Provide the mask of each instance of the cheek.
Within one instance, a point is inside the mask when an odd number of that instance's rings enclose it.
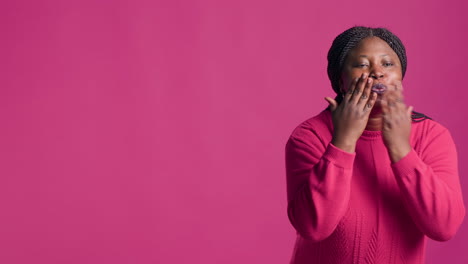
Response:
[[[400,81],[402,80],[402,76],[401,73],[396,72],[392,72],[388,74],[388,78],[392,80]]]
[[[363,74],[361,73],[352,73],[348,74],[343,74],[341,78],[341,88],[344,92],[348,91],[350,87],[352,84],[353,80],[360,77]]]
[[[403,91],[402,81],[402,77],[400,73],[396,73],[394,74],[388,75],[388,83],[393,89]]]
[[[402,80],[402,76],[401,69],[396,69],[394,70],[388,71],[387,74],[387,78],[392,81],[400,81]]]

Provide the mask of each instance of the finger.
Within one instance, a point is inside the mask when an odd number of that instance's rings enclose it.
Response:
[[[404,106],[404,102],[403,89],[402,82],[400,81],[396,81],[396,83],[392,85],[393,89],[389,91],[391,93],[395,95],[396,95],[396,100],[395,98],[396,103],[403,103]]]
[[[399,99],[399,97],[396,91],[390,91],[387,93],[385,93],[384,98],[388,107],[396,107]]]
[[[389,112],[389,108],[387,98],[382,98],[381,102],[381,106],[383,117],[385,118]]]
[[[403,101],[404,97],[401,89],[400,87],[399,89],[397,85],[395,85],[396,89],[395,87],[396,90],[393,93],[397,99],[396,100],[400,102],[403,102],[404,100]]]
[[[407,108],[402,98],[402,95],[400,91],[389,91],[389,92],[386,96],[386,100],[387,104],[391,109],[389,110],[394,110],[396,114],[397,113],[401,113],[404,115],[406,112]]]
[[[324,99],[329,103],[329,107],[330,111],[334,112],[336,109],[338,105],[338,103],[336,102],[337,101],[329,97],[325,97]]]
[[[398,97],[397,92],[394,92],[389,94],[385,101],[386,110],[385,115],[385,119],[388,121],[399,119],[400,117],[405,116],[406,112],[406,108],[404,104],[397,101]]]
[[[364,88],[366,84],[367,76],[364,72],[361,76],[361,77],[356,85],[351,99],[350,100],[355,103],[359,103],[358,102],[363,92]]]
[[[395,97],[395,102],[396,108],[404,114],[407,110],[407,106],[406,105],[402,99],[397,97],[396,99]]]
[[[366,103],[363,107],[364,107],[363,109],[364,111],[368,111],[370,112],[374,106],[377,99],[377,93],[373,92],[372,93]]]
[[[395,90],[401,92],[403,91],[403,86],[401,81],[396,81],[396,84],[393,86],[395,86]]]
[[[368,78],[366,81],[365,87],[363,91],[359,100],[358,104],[367,104],[367,103],[369,100],[369,96],[371,95],[371,91],[373,80],[372,78]]]
[[[345,101],[349,101],[352,96],[356,85],[360,78],[357,78],[353,79],[353,80],[348,88],[348,89],[344,97]]]
[[[381,103],[382,112],[383,124],[384,129],[389,129],[391,128],[392,114],[391,108],[389,106],[387,100],[382,100]]]
[[[392,108],[394,101],[394,96],[390,94],[389,94],[383,99],[382,100],[382,101],[387,108],[387,111],[391,110],[390,109],[391,106]]]
[[[413,109],[414,109],[413,106],[409,106],[407,110],[407,114],[408,118],[410,118],[411,120]]]

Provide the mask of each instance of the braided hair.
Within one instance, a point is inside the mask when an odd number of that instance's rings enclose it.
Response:
[[[406,50],[400,39],[390,31],[384,28],[376,28],[357,26],[345,31],[335,38],[329,51],[327,57],[328,61],[327,72],[333,89],[337,94],[335,99],[339,104],[342,99],[342,92],[340,88],[340,81],[344,64],[348,53],[362,40],[369,37],[378,37],[386,42],[396,53],[401,63],[402,73],[402,77],[404,78],[407,66],[407,61]],[[412,118],[413,122],[419,122],[430,118],[424,114],[413,111],[412,114]]]

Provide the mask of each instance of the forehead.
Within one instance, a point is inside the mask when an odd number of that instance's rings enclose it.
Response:
[[[369,37],[362,40],[347,54],[351,57],[370,56],[388,55],[397,57],[397,55],[393,49],[383,40],[378,37]]]

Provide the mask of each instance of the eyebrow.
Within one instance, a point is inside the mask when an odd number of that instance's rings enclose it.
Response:
[[[379,56],[381,57],[390,56],[387,54],[383,54],[381,55]],[[358,57],[363,57],[367,58],[367,55],[361,55]]]

